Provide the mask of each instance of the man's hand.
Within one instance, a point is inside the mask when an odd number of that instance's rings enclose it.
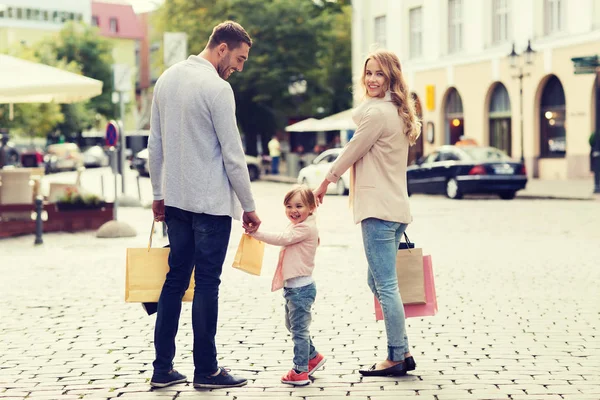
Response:
[[[261,221],[255,211],[251,211],[253,212],[244,212],[242,217],[243,227],[244,228],[246,233],[252,233],[258,230],[259,227],[261,223]]]
[[[154,220],[157,222],[163,222],[165,219],[165,209],[164,200],[154,200],[152,204],[152,209],[154,216]]]
[[[313,191],[313,193],[316,199],[317,205],[318,206],[319,206],[323,203],[324,197],[327,191],[328,186],[330,182],[326,179],[325,179],[318,188]]]

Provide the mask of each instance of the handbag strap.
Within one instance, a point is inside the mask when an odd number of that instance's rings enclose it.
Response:
[[[409,245],[408,247],[410,248],[410,244],[412,244],[412,243],[408,237],[405,231],[403,234],[404,235],[405,241],[407,244],[408,245]]]
[[[155,227],[155,222],[153,218],[151,230],[149,238],[148,247],[148,251],[150,250],[152,243],[153,235]]]

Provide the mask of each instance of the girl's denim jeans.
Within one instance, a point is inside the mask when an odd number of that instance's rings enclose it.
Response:
[[[365,252],[368,263],[368,285],[381,304],[384,317],[387,338],[388,354],[388,359],[392,361],[403,361],[409,349],[408,340],[406,332],[404,310],[399,291],[396,269],[396,256],[401,237],[408,224],[392,222],[369,217],[361,222],[362,233]]]
[[[308,372],[308,362],[318,354],[310,337],[309,328],[311,320],[311,308],[315,300],[316,294],[316,287],[315,282],[305,286],[294,288],[284,288],[285,308],[285,323],[286,327],[291,334],[294,345],[294,349],[293,368],[299,371]]]

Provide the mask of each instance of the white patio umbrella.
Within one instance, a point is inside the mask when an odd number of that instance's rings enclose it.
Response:
[[[320,120],[319,121],[320,126],[322,131],[349,130],[356,129],[356,125],[352,118],[353,109],[350,109],[327,117]]]
[[[286,131],[291,132],[303,132],[320,131],[319,124],[320,121],[314,118],[309,118],[290,125],[285,128]]]
[[[46,65],[0,54],[0,104],[29,103],[46,103],[50,102],[63,103],[72,103],[89,99],[102,93],[103,82]]]

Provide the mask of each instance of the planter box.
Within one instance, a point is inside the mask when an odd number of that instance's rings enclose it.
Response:
[[[66,211],[70,212],[75,211],[81,211],[98,210],[107,207],[107,203],[103,202],[97,205],[94,205],[82,203],[68,203],[56,202],[55,205],[57,210],[61,212]]]
[[[67,211],[58,210],[56,204],[52,203],[44,203],[43,208],[47,214],[47,218],[43,223],[43,232],[76,232],[90,230],[96,230],[105,223],[113,219],[113,203],[105,203],[103,207],[91,209],[74,209]],[[35,234],[35,219],[14,220],[10,219],[2,219],[2,215],[8,213],[20,212],[25,213],[35,213],[35,204],[16,204],[12,205],[0,205],[0,238],[7,237],[30,234]]]

